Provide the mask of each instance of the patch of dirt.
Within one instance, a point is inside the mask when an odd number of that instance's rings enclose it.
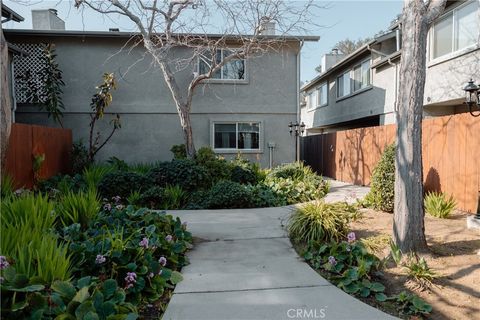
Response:
[[[382,282],[386,285],[388,294],[395,294],[403,290],[407,290],[415,293],[432,305],[433,311],[426,319],[480,319],[480,232],[476,230],[470,230],[466,228],[466,220],[467,214],[460,212],[456,212],[448,219],[439,219],[428,216],[425,219],[425,230],[428,244],[432,255],[425,257],[429,267],[439,274],[439,278],[435,279],[429,289],[423,290],[411,282],[405,274],[403,267],[387,266],[383,271]],[[368,237],[383,234],[392,235],[393,214],[366,209],[363,211],[363,218],[351,224],[351,228],[356,234],[358,238]],[[388,255],[390,248],[386,248],[383,253],[378,254],[380,258]]]

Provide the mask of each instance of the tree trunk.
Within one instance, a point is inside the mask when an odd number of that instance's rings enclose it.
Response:
[[[182,106],[178,108],[179,111],[180,121],[184,137],[186,152],[188,158],[193,159],[195,156],[196,152],[193,140],[193,135],[190,117],[190,112],[187,111],[190,109],[184,106]]]
[[[1,168],[3,172],[11,129],[11,99],[9,81],[9,69],[8,48],[7,43],[4,37],[3,32],[1,25],[0,26],[0,88],[0,100],[1,112],[0,116],[1,128],[0,136],[1,135],[0,144],[1,142],[0,154]]]
[[[422,148],[422,121],[424,90],[426,71],[426,45],[428,29],[428,24],[425,18],[425,8],[422,0],[406,0],[403,11],[402,22],[402,57],[400,73],[400,83],[397,118],[397,143],[395,181],[395,200],[393,233],[395,242],[403,252],[426,252],[427,246],[424,230],[423,183]]]

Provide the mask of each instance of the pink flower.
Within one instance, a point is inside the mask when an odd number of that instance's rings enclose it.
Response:
[[[167,259],[163,256],[161,256],[158,261],[159,262],[161,266],[165,266],[167,262]]]
[[[5,256],[0,256],[0,270],[2,270],[8,268],[10,265]]]
[[[337,263],[336,259],[332,256],[329,256],[328,258],[328,262],[330,265],[335,266]]]
[[[135,272],[128,272],[126,277],[125,278],[126,283],[125,288],[128,288],[126,289],[133,287],[136,282],[137,276]]]
[[[354,232],[350,232],[349,234],[348,232],[347,239],[349,243],[356,241],[354,240],[356,240],[356,236]]]
[[[148,248],[149,244],[149,239],[145,237],[144,237],[139,244],[140,247],[144,247],[145,249]]]
[[[117,195],[117,196],[112,197],[112,200],[117,204],[119,204],[121,200],[121,197]]]
[[[112,208],[110,203],[108,203],[104,205],[103,208],[105,211],[111,211]]]
[[[100,254],[99,253],[96,257],[95,262],[97,264],[102,264],[106,261],[106,257]]]
[[[167,242],[171,242],[173,238],[171,235],[167,235],[165,238],[165,239]]]

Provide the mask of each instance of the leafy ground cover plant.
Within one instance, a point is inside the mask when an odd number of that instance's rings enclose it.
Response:
[[[429,288],[432,284],[435,278],[438,278],[438,274],[429,267],[426,261],[423,257],[419,258],[416,254],[411,254],[408,258],[407,262],[404,265],[407,275],[411,277],[421,288]]]
[[[434,217],[443,219],[448,218],[455,208],[456,206],[456,202],[452,195],[447,199],[444,193],[438,192],[430,192],[425,195],[424,202],[425,211],[429,214]]]
[[[88,229],[82,232],[77,223],[61,230],[61,238],[70,243],[70,250],[76,262],[73,273],[76,278],[87,276],[96,276],[102,279],[112,277],[126,290],[127,300],[136,303],[157,301],[170,289],[182,279],[179,269],[187,263],[185,252],[191,245],[191,235],[186,229],[186,225],[182,224],[180,220],[161,212],[150,211],[144,208],[137,210],[130,206],[125,208],[120,205],[106,204],[104,209]]]
[[[343,202],[329,203],[322,201],[316,201],[305,204],[298,208],[290,218],[288,224],[288,231],[290,236],[294,241],[307,243],[311,242],[339,240],[345,237],[348,231],[348,223],[358,215],[358,207]]]
[[[387,212],[393,212],[394,206],[394,192],[395,170],[395,156],[396,148],[395,143],[387,147],[384,151],[381,158],[373,171],[370,191],[365,198],[363,202],[366,206]]]

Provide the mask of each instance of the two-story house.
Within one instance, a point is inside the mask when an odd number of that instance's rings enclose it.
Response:
[[[321,73],[311,81],[305,84],[301,90],[306,102],[301,107],[301,120],[306,124],[307,134],[311,134],[355,128],[395,123],[395,111],[399,85],[399,73],[401,58],[401,29],[399,23],[394,23],[387,31],[349,55],[334,59],[322,59]],[[468,1],[448,1],[445,12],[434,23],[428,35],[427,62],[424,107],[424,116],[429,117],[460,113],[468,110],[464,104],[464,93],[462,89],[470,78],[480,80],[480,0],[470,0]]]
[[[38,64],[41,43],[50,43],[55,45],[59,67],[62,71],[65,84],[62,97],[65,107],[63,121],[64,127],[72,129],[74,140],[87,139],[91,97],[105,72],[115,72],[118,82],[118,89],[112,92],[114,101],[108,111],[120,114],[122,125],[98,156],[99,161],[114,156],[129,162],[147,162],[171,159],[170,146],[183,143],[183,136],[174,101],[159,69],[152,66],[152,60],[141,44],[136,46],[125,45],[133,34],[116,30],[103,32],[75,31],[66,30],[53,9],[33,13],[34,30],[4,30],[8,40],[29,53],[28,57],[15,60],[15,69],[18,75]],[[295,157],[294,139],[290,136],[288,128],[289,122],[298,120],[300,50],[304,41],[318,41],[319,37],[313,36],[298,37],[268,35],[279,38],[279,49],[270,51],[260,56],[227,64],[213,79],[206,81],[197,88],[193,100],[191,119],[196,147],[211,146],[215,152],[230,158],[238,153],[265,166],[293,161]],[[51,118],[36,106],[29,104],[21,88],[17,88],[17,121],[27,123],[54,125]],[[201,62],[194,68],[179,68],[176,75],[179,86],[188,86],[195,72],[203,72]],[[182,55],[189,48],[178,48],[175,54]],[[211,38],[220,37],[212,34]]]

